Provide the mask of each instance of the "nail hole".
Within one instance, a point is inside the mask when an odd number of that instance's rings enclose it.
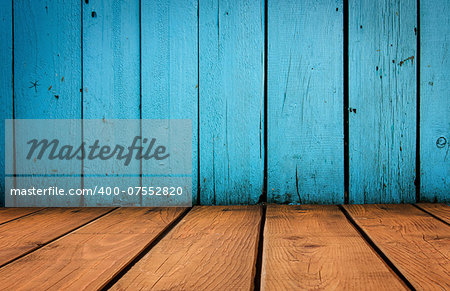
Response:
[[[96,12],[94,11],[92,11],[91,16],[94,18],[98,17],[97,16]]]
[[[446,138],[444,137],[439,137],[436,142],[436,146],[439,148],[444,148],[447,142]]]

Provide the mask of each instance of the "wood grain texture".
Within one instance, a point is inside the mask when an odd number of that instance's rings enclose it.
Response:
[[[344,203],[343,102],[343,1],[305,1],[283,0],[268,2],[268,175],[268,201],[279,203]]]
[[[378,247],[417,290],[446,290],[450,288],[450,237],[450,227],[411,205],[344,205],[345,208],[356,222]]]
[[[263,260],[261,290],[310,290],[314,289],[335,290],[399,290],[406,289],[403,284],[383,262],[347,220],[341,211],[335,206],[318,206],[308,205],[302,206],[268,205],[264,235]]]
[[[114,0],[108,1],[92,0],[87,3],[83,1],[83,119],[103,119],[106,123],[110,119],[140,119],[140,47],[139,0],[126,1]],[[93,188],[98,185],[117,187],[124,189],[140,186],[140,166],[138,162],[125,166],[117,160],[111,159],[106,165],[95,162],[85,161],[83,170],[85,174],[105,175],[96,177],[88,176],[84,177],[84,188]],[[105,125],[104,131],[99,132],[99,126],[93,126],[85,121],[83,130],[84,134],[83,138],[88,144],[92,144],[100,135],[100,140],[111,145],[118,144],[130,144],[135,136],[140,136],[139,120],[122,127]],[[140,202],[139,196],[120,195],[111,201],[112,205],[119,201],[124,205],[137,206]],[[85,205],[90,206],[102,205],[108,198],[103,197],[94,199],[84,199]],[[110,177],[126,173],[135,176],[119,179]]]
[[[14,17],[14,110],[16,119],[81,119],[81,14],[80,3],[76,1],[38,1],[19,0],[13,1]],[[67,186],[62,178],[46,179],[33,177],[25,180],[31,181],[36,188],[46,188],[49,184],[53,186]],[[38,130],[47,131],[57,130],[58,134],[65,137],[68,135],[79,136],[81,132],[79,123],[74,122],[73,127],[67,128],[62,132],[56,121],[50,129],[42,127]],[[27,172],[50,175],[55,173],[50,171],[42,161],[43,167],[36,167],[37,163],[28,163],[17,165]],[[81,162],[77,161],[66,167],[67,173],[81,173]],[[81,186],[81,178],[74,178],[71,187],[76,188]],[[16,144],[14,148],[18,151],[25,148],[22,144]],[[54,197],[47,199],[49,205],[58,200]],[[18,169],[17,174],[23,174]],[[10,205],[24,205],[19,203]],[[42,197],[41,201],[47,198]]]
[[[38,211],[42,210],[44,208],[0,208],[0,224],[6,223],[7,222]]]
[[[156,1],[141,1],[141,8],[142,46],[141,50],[142,68],[142,119],[192,119],[192,203],[197,203],[198,167],[198,60],[198,0],[183,1],[177,0],[160,0]],[[152,173],[143,163],[143,174]],[[143,128],[143,135],[150,134],[152,129]],[[143,185],[149,185],[148,179],[143,176]]]
[[[450,138],[450,100],[449,96],[450,86],[450,78],[448,72],[450,64],[450,54],[449,50],[450,40],[450,2],[445,0],[437,1],[420,1],[420,55],[421,59],[420,72],[420,165],[421,182],[420,197],[422,201],[450,203],[450,165],[449,160]]]
[[[19,0],[14,2],[14,66],[15,118],[35,118],[81,118],[81,22],[80,3],[75,1],[35,1]]]
[[[0,276],[2,280],[2,289],[17,290],[21,289],[72,290],[97,290],[103,286],[129,262],[174,220],[182,213],[183,209],[179,208],[121,208],[111,213],[28,255],[8,265],[0,270]],[[33,274],[32,278],[28,274]]]
[[[200,195],[202,204],[256,204],[262,192],[264,173],[264,96],[263,92],[264,68],[264,1],[241,0],[235,1],[199,0],[199,68],[200,154]]]
[[[87,119],[139,119],[140,94],[139,43],[139,1],[135,0],[125,2],[117,0],[105,1],[91,0],[87,3],[83,2],[83,84],[84,88],[83,99],[83,117]]]
[[[349,203],[386,203],[415,202],[415,196],[416,120],[416,38],[415,31],[417,27],[416,18],[417,9],[415,0],[384,0],[380,1],[362,0],[349,0],[349,158]]]
[[[145,256],[124,275],[111,289],[116,290],[128,289],[133,290],[145,289],[160,290],[251,290],[253,283],[253,278],[255,274],[255,265],[261,215],[261,208],[257,206],[226,206],[212,207],[196,207],[164,238]]]
[[[0,226],[0,244],[3,248],[0,248],[0,265],[7,263],[22,255],[35,249],[48,242],[96,218],[110,210],[106,208],[49,208],[28,216],[20,218]]]
[[[12,22],[12,1],[0,1],[0,28],[1,32],[0,37],[0,114],[0,190],[0,207],[4,207],[5,175],[5,126],[4,119],[11,119],[13,116],[13,84],[12,57],[13,53]]]
[[[445,221],[450,224],[450,206],[443,204],[422,203],[418,203],[417,206],[426,211]]]

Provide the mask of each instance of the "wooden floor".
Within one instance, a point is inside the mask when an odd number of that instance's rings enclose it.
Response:
[[[418,204],[414,205],[356,205],[334,206],[304,205],[298,206],[278,205],[256,206],[200,206],[189,209],[168,208],[0,208],[0,290],[94,290],[98,289],[129,290],[306,290],[316,289],[337,290],[450,290],[450,207],[442,204]]]

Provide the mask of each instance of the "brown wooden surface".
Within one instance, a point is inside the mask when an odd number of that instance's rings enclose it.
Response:
[[[149,244],[175,219],[182,213],[183,208],[120,208],[97,220],[0,269],[0,274],[2,289],[13,290],[21,289],[36,290],[95,290],[100,288],[121,270]]]
[[[0,224],[7,222],[32,213],[35,212],[42,210],[44,208],[0,208]]]
[[[9,222],[0,226],[0,265],[2,265],[56,238],[106,213],[111,208],[48,208],[32,214]]]
[[[448,223],[450,223],[450,206],[446,205],[447,204],[429,203],[418,203],[417,206],[434,215],[439,218]]]
[[[436,219],[411,205],[344,205],[349,213],[356,222],[415,288],[419,290],[450,290],[450,227],[442,222]]]
[[[399,280],[364,240],[349,222],[337,206],[328,206],[310,205],[300,206],[278,205],[268,205],[267,210],[264,236],[263,263],[261,281],[261,290],[310,290],[314,289],[335,290],[400,290],[405,289],[403,283]]]
[[[251,290],[254,286],[257,256],[262,207],[258,206],[196,206],[143,256],[131,268],[123,270],[175,220],[182,214],[183,208],[120,208],[108,213],[112,208],[47,208],[31,214],[25,209],[0,209],[0,214],[13,219],[0,226],[0,290],[39,290],[43,289],[66,290],[100,289],[112,280],[116,282],[111,289],[194,290]],[[450,290],[450,226],[412,205],[344,205],[350,216],[383,254],[378,254],[336,206],[304,205],[300,206],[268,205],[263,244],[262,271],[260,275],[262,290],[336,289],[341,290],[398,290],[406,288],[391,268],[396,269],[418,290]],[[444,221],[447,216],[448,206],[435,204],[418,204]],[[388,265],[380,256],[387,258],[392,265]]]
[[[204,206],[196,207],[163,239],[116,283],[112,289],[150,290],[251,290],[253,285],[261,216],[261,208],[257,206]]]

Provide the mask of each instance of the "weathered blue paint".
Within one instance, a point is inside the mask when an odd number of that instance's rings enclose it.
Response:
[[[5,157],[5,125],[4,120],[12,118],[13,107],[12,68],[12,54],[13,50],[12,39],[12,1],[1,1],[0,4],[0,65],[0,114],[1,118],[0,129],[0,207],[4,206],[4,191]]]
[[[268,1],[268,157],[268,202],[285,203],[344,203],[343,102],[343,1],[305,1],[283,0],[283,1]]]
[[[349,158],[349,193],[350,203],[385,203],[415,202],[415,197],[416,119],[416,24],[416,0],[385,0],[381,1],[363,0],[349,0],[349,7]]]
[[[91,0],[87,3],[83,2],[83,115],[83,119],[107,119],[140,119],[140,38],[139,15],[139,0],[125,1],[115,0],[111,1]],[[126,167],[118,161],[112,161],[107,168],[99,168],[98,164],[85,161],[84,166],[84,174],[104,174],[106,177],[84,177],[84,188],[92,188],[111,178],[109,186],[117,186],[123,189],[140,186],[140,166],[136,164]],[[139,126],[128,128],[112,128],[110,143],[114,144],[114,140],[121,140],[130,133],[135,136],[140,135]],[[140,205],[139,196],[120,195],[111,199],[125,200],[131,205]],[[95,140],[99,133],[84,126],[84,140]],[[110,176],[125,172],[135,176],[118,180]],[[86,205],[95,206],[95,199],[92,203]]]
[[[104,119],[175,118],[192,119],[193,139],[193,202],[204,204],[256,204],[263,191],[264,159],[264,78],[267,78],[268,126],[267,179],[268,201],[279,203],[342,203],[344,198],[343,139],[343,0],[296,1],[292,0],[232,0],[82,1],[38,1],[17,0],[0,2],[1,47],[0,102],[2,119],[14,117],[19,118],[67,118]],[[417,8],[415,0],[349,0],[349,145],[350,203],[411,202],[415,201],[416,125]],[[421,0],[420,132],[421,200],[450,202],[448,151],[450,142],[448,57],[450,5],[446,0],[430,3]],[[268,75],[264,76],[264,3],[268,4]],[[113,175],[118,170],[117,164],[105,169],[85,164],[84,172]],[[0,150],[0,188],[4,187],[4,146]],[[135,180],[123,179],[123,187],[142,182],[135,176]],[[84,187],[96,184],[97,179],[84,178]],[[4,128],[2,123],[0,135],[3,144]],[[196,201],[199,183],[200,201]],[[14,66],[12,63],[14,41]],[[86,129],[85,139],[90,138]],[[130,204],[140,203],[131,199]]]
[[[19,0],[14,2],[14,65],[15,117],[19,119],[40,118],[81,118],[81,23],[80,3],[67,1],[31,1]]]
[[[157,1],[142,1],[141,11],[142,47],[141,51],[142,65],[142,119],[192,119],[192,202],[197,203],[197,195],[198,173],[197,169],[198,161],[198,153],[197,149],[198,141],[198,19],[197,15],[198,7],[198,0],[161,0]],[[143,168],[143,174],[148,173],[150,169]],[[147,179],[143,178],[143,183]]]
[[[16,119],[81,119],[81,18],[80,3],[76,1],[33,1],[19,0],[13,2],[14,16],[14,110]],[[55,178],[54,182],[50,179],[36,179],[36,187],[44,187],[52,185],[62,185],[59,179]],[[67,172],[81,172],[81,163],[75,165]],[[79,130],[79,126],[67,129],[69,132]],[[50,196],[48,202],[50,207],[54,201]],[[81,186],[81,177],[78,177],[80,183],[72,186]],[[16,150],[24,145],[16,145]],[[44,174],[54,174],[51,170]],[[25,167],[34,167],[31,163]]]
[[[449,75],[450,61],[450,2],[446,0],[438,1],[420,1],[420,55],[421,59],[420,76],[420,145],[421,187],[420,196],[422,201],[429,201],[450,202],[450,164],[449,160],[450,138],[450,79]]]
[[[200,160],[200,191],[202,204],[255,204],[262,193],[264,161],[264,137],[263,133],[264,117],[263,71],[264,49],[264,1],[244,0],[234,1],[228,0],[200,0],[199,5],[199,74]]]

